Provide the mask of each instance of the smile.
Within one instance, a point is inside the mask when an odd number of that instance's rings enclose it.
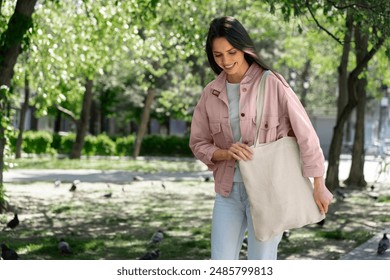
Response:
[[[225,70],[226,69],[230,69],[234,67],[235,63],[228,65],[224,65]]]

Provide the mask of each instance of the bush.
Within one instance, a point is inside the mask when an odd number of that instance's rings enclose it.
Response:
[[[52,134],[46,131],[25,131],[23,139],[23,151],[32,154],[52,154],[56,152],[60,154],[70,154],[74,144],[76,136],[74,133],[60,134]],[[89,135],[86,136],[82,154],[89,156],[99,155],[106,156],[132,156],[136,137],[135,135],[131,135],[124,137],[110,137],[105,134],[101,134],[97,136]],[[140,154],[142,156],[193,156],[189,146],[189,136],[183,136],[148,135],[144,137]],[[16,136],[11,138],[11,147],[13,151],[15,150]]]
[[[69,133],[69,134],[62,136],[61,137],[60,146],[58,150],[57,149],[58,153],[65,154],[70,154],[72,150],[73,145],[75,141],[76,135],[73,133]]]
[[[94,154],[97,155],[104,155],[106,156],[111,155],[115,155],[116,151],[116,147],[115,143],[110,137],[105,134],[101,134],[96,137],[95,138],[95,143],[94,145],[95,149]]]
[[[140,155],[151,156],[155,155],[160,156],[192,156],[192,153],[189,147],[189,137],[187,136],[182,137],[178,136],[149,135],[144,137],[142,144],[141,151]]]
[[[133,153],[135,140],[135,136],[134,135],[130,135],[126,137],[118,137],[115,142],[116,146],[116,155],[121,156],[131,156]]]
[[[52,150],[51,144],[53,141],[53,137],[51,133],[47,131],[27,131],[23,133],[23,140],[22,149],[25,153],[32,154],[52,154],[56,152],[53,148]]]

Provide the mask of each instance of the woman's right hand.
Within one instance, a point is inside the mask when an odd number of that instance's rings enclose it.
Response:
[[[228,153],[233,159],[238,160],[244,160],[244,161],[252,159],[253,151],[248,145],[238,142],[237,142],[233,144],[232,145],[228,150]]]

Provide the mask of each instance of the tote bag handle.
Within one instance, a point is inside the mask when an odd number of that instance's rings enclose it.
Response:
[[[269,70],[265,70],[260,81],[257,97],[256,104],[257,104],[256,111],[256,132],[254,142],[254,147],[256,147],[258,143],[258,138],[260,130],[260,126],[261,122],[263,107],[265,91],[265,84],[267,76],[269,75],[271,71]]]

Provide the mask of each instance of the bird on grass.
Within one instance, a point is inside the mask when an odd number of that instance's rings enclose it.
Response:
[[[160,250],[158,249],[148,252],[146,252],[143,256],[138,259],[140,260],[157,260],[155,259],[159,258],[160,254]]]
[[[111,198],[112,196],[112,192],[107,192],[109,193],[104,194],[103,197],[107,198]]]
[[[204,179],[205,182],[210,182],[211,181],[211,177],[209,176],[205,176]]]
[[[77,179],[73,181],[70,189],[68,190],[72,192],[76,191],[77,187],[77,186],[80,182],[81,181]]]
[[[346,195],[342,190],[338,189],[337,188],[336,193],[337,197],[341,199],[339,200],[343,200],[347,197]]]
[[[103,195],[105,198],[111,198],[112,197],[112,193],[110,184],[106,184],[107,187],[110,191]]]
[[[377,252],[378,255],[383,255],[388,248],[389,250],[390,244],[390,243],[386,233],[384,233],[383,236],[378,245]]]
[[[65,238],[61,238],[58,244],[58,249],[60,253],[60,254],[65,255],[71,254],[72,252],[70,245],[63,239]]]
[[[0,244],[1,248],[2,251],[1,256],[3,260],[15,260],[19,259],[19,256],[15,251],[4,244]]]
[[[133,179],[133,181],[142,181],[145,179],[143,177],[139,176],[134,176]]]
[[[282,239],[287,241],[288,242],[289,242],[289,238],[291,234],[290,230],[286,230],[283,232]]]
[[[163,240],[164,236],[163,231],[161,230],[159,230],[155,232],[152,237],[150,241],[149,240],[149,245],[152,244],[157,244],[161,242]]]
[[[71,192],[75,192],[77,188],[76,184],[72,183],[72,184],[69,190]]]
[[[58,179],[56,179],[54,183],[55,188],[56,187],[60,187],[61,185],[61,181]]]
[[[14,229],[18,226],[20,222],[18,218],[18,214],[16,213],[14,213],[14,218],[8,222],[6,226],[3,229],[3,230],[7,228]]]

